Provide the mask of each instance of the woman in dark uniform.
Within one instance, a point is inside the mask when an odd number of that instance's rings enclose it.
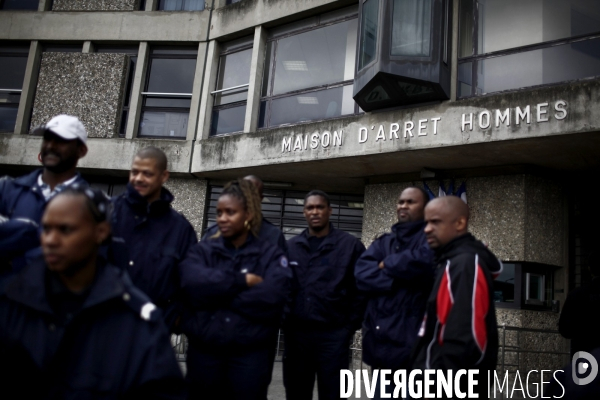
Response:
[[[189,338],[186,379],[189,386],[189,398],[265,400],[271,373],[272,347],[276,337],[283,309],[289,290],[289,281],[292,275],[286,258],[279,248],[258,239],[258,228],[261,224],[260,197],[252,182],[240,179],[226,185],[219,198],[217,206],[217,223],[219,230],[210,240],[201,242],[191,248],[186,258],[179,266],[181,282],[188,310],[182,318],[182,330]]]

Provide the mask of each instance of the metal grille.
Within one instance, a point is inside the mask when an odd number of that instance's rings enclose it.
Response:
[[[276,190],[265,189],[262,205],[263,216],[270,222],[281,229],[287,240],[299,234],[307,227],[303,212],[303,201],[307,192]],[[338,194],[329,194],[333,211],[330,220],[335,228],[345,231],[360,239],[362,231],[362,223],[364,204],[364,197],[360,195]],[[210,227],[216,223],[216,207],[219,196],[223,188],[219,186],[211,186],[210,190],[205,227]]]

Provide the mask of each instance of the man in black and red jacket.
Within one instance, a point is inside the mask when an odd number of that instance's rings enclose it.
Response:
[[[484,244],[474,238],[468,231],[469,210],[467,205],[457,196],[449,196],[432,200],[425,209],[425,232],[429,246],[434,250],[438,267],[434,287],[429,297],[422,329],[419,333],[420,337],[414,352],[414,368],[423,370],[430,369],[455,372],[460,369],[479,369],[478,384],[474,391],[479,394],[479,398],[487,398],[487,378],[488,372],[496,369],[498,344],[497,327],[493,297],[493,279],[502,271],[502,264]],[[465,381],[461,386],[466,393]]]

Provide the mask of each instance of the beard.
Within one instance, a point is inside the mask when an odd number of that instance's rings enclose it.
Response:
[[[65,158],[53,152],[48,151],[42,153],[42,162],[45,156],[51,154],[59,159],[57,163],[53,165],[48,165],[44,162],[43,164],[46,169],[54,173],[62,173],[67,171],[75,167],[77,163],[78,159],[76,156],[70,156]]]

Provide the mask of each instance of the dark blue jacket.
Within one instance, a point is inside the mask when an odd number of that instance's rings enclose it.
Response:
[[[191,248],[186,258],[179,266],[180,277],[188,311],[182,319],[182,330],[188,337],[191,345],[198,348],[241,347],[272,346],[281,320],[284,305],[289,293],[289,284],[292,274],[286,257],[278,247],[249,235],[245,245],[236,250],[226,243],[225,239],[220,237],[201,242]],[[245,273],[251,273],[261,276],[264,281],[252,287],[247,287]]]
[[[274,225],[263,217],[262,220],[261,228],[259,232],[259,238],[272,244],[279,247],[286,255],[287,253],[287,246],[286,242],[285,237],[279,228]],[[208,228],[203,236],[202,241],[209,240],[212,236],[218,232],[218,225],[216,224]]]
[[[38,169],[24,176],[14,179],[7,177],[0,179],[0,264],[5,264],[12,259],[12,269],[18,271],[26,265],[27,252],[36,253],[40,245],[39,237],[40,233],[39,226],[47,203],[42,193],[37,186],[38,177],[44,169]],[[75,183],[87,186],[87,182],[78,174]],[[61,187],[56,187],[56,193],[61,192]]]
[[[47,268],[41,259],[9,278],[0,288],[0,371],[4,393],[18,393],[19,397],[42,399],[93,399],[184,398],[183,379],[170,344],[170,339],[159,310],[149,311],[154,307],[147,297],[132,285],[125,273],[113,266],[104,264],[99,258],[98,271],[94,282],[79,311],[71,318],[61,318],[49,304],[46,281]]]
[[[384,235],[375,240],[357,262],[355,272],[358,288],[369,296],[363,327],[363,359],[367,364],[379,368],[401,368],[408,362],[411,349],[416,340],[434,278],[433,253],[428,246],[424,232],[425,223],[421,221],[394,224],[392,232]],[[377,265],[384,260],[384,268],[380,269]]]
[[[179,284],[177,266],[185,256],[191,245],[197,243],[197,237],[193,228],[186,218],[171,208],[173,196],[167,189],[163,188],[159,199],[149,204],[129,183],[127,191],[113,199],[114,209],[112,220],[113,236],[124,241],[129,257],[126,268],[134,284],[147,295],[158,306],[162,308],[167,326],[172,327],[177,316],[176,301],[179,290]]]
[[[288,241],[288,247],[290,264],[294,273],[290,309],[286,316],[286,328],[293,329],[299,326],[309,327],[313,326],[337,328],[344,327],[354,330],[360,328],[364,312],[365,300],[363,296],[359,296],[354,276],[355,263],[365,250],[364,245],[355,237],[330,225],[330,231],[314,254],[310,253],[308,229]]]

